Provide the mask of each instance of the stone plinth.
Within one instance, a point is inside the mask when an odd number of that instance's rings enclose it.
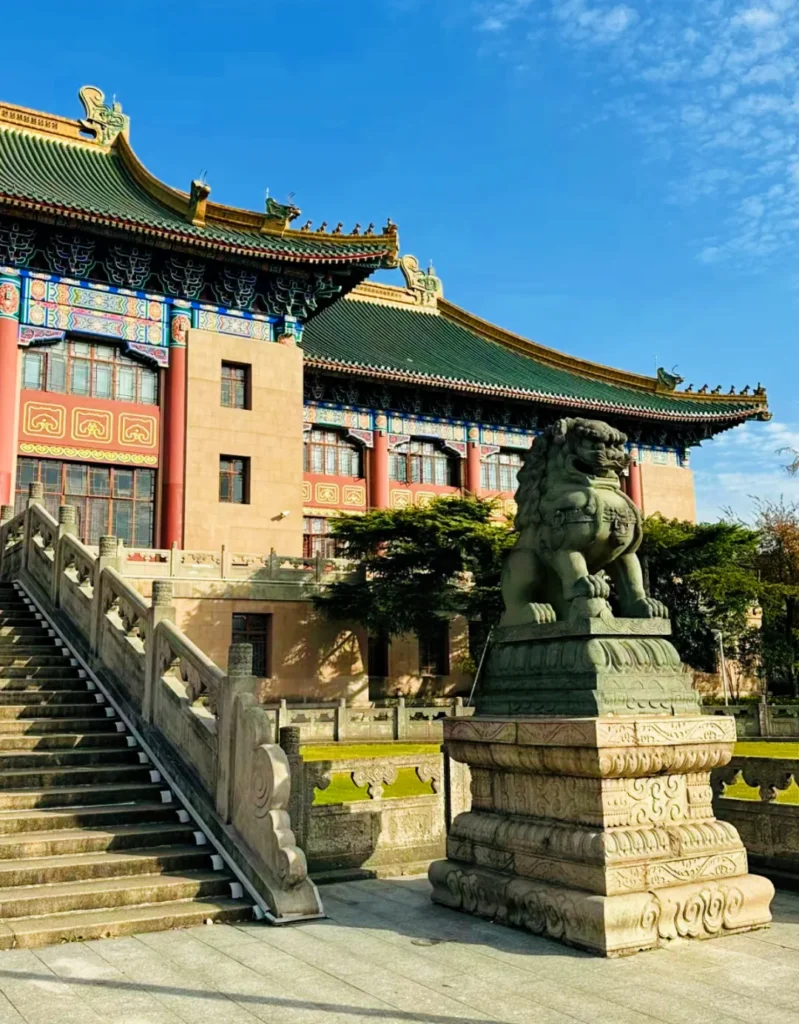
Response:
[[[505,627],[496,631],[479,689],[477,711],[480,715],[530,715],[569,716],[644,713],[667,714],[698,713],[700,700],[691,685],[691,676],[669,639],[671,628],[667,619],[615,618],[602,600],[599,614],[589,615],[590,602],[574,602],[583,605],[583,612],[576,608],[568,621]]]
[[[768,880],[747,873],[747,854],[734,827],[713,817],[709,771],[730,761],[735,739],[734,720],[691,714],[578,717],[501,717],[482,714],[470,719],[447,720],[443,726],[449,756],[471,766],[473,808],[455,819],[448,837],[447,858],[430,866],[434,901],[610,956],[629,954],[677,937],[706,938],[767,925],[773,888]]]

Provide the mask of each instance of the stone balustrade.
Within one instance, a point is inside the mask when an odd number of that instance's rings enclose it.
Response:
[[[116,537],[102,537],[96,553],[77,540],[75,508],[62,505],[56,521],[43,506],[40,486],[32,485],[28,506],[21,514],[0,520],[0,578],[22,580],[109,689],[168,769],[216,838],[261,895],[278,921],[320,914],[322,901],[308,876],[305,855],[297,845],[289,817],[290,772],[286,756],[274,739],[274,725],[254,697],[256,681],[252,674],[252,647],[245,644],[231,647],[227,674],[175,627],[171,580],[154,579],[151,602],[146,600],[121,573],[121,552]]]
[[[263,705],[271,725],[274,742],[278,742],[281,728],[292,726],[298,727],[303,744],[341,742],[378,742],[401,741],[424,743],[440,743],[443,739],[443,721],[449,717],[461,717],[473,714],[474,709],[464,705],[463,698],[443,699],[438,704],[421,706],[406,703],[405,698],[401,697],[391,704],[362,707],[349,706],[344,699],[334,703],[315,702],[290,705],[286,700]]]
[[[301,584],[329,582],[350,576],[354,570],[351,562],[344,559],[326,558],[320,554],[312,557],[282,556],[273,551],[267,554],[243,553],[234,551],[223,545],[218,551],[203,551],[177,548],[164,549],[126,548],[120,550],[120,573],[130,577],[162,578],[196,580],[231,580],[255,582]]]
[[[796,787],[799,777],[799,760],[735,755],[728,765],[713,771],[711,779],[714,796],[714,810],[717,817],[734,825],[743,841],[753,868],[770,877],[778,884],[785,884],[793,888],[799,887],[799,804]]]
[[[292,775],[291,818],[300,846],[305,850],[311,872],[318,878],[350,878],[362,875],[394,875],[424,871],[431,860],[444,854],[447,828],[454,817],[469,808],[471,799],[469,770],[433,746],[416,753],[403,753],[408,748],[387,746],[371,754],[348,755],[346,746],[333,758],[319,758],[308,746],[300,753],[301,731],[299,726],[280,727],[280,741],[288,759]]]
[[[704,705],[702,709],[706,715],[729,715],[735,719],[738,739],[762,737],[763,738],[786,738],[799,737],[799,705],[784,705],[759,702],[751,703],[720,705]]]

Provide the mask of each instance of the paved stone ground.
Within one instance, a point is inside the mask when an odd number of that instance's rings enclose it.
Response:
[[[429,904],[427,880],[405,879],[328,885],[322,890],[329,919],[279,928],[260,925],[221,926],[0,953],[0,1024],[205,1024],[412,1024],[486,1024],[499,1021],[529,1024],[799,1024],[799,897],[779,892],[775,902],[775,922],[771,930],[709,942],[678,942],[669,948],[615,961],[603,960]]]

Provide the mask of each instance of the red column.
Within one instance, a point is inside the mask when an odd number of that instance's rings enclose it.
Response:
[[[628,494],[630,498],[639,510],[643,510],[642,486],[640,465],[635,458],[630,464],[629,468],[628,487]]]
[[[388,508],[389,504],[388,443],[387,422],[385,416],[379,415],[375,418],[374,444],[371,450],[370,479],[371,488],[370,503],[371,508]]]
[[[12,504],[15,489],[13,475],[16,450],[17,431],[18,347],[19,336],[20,280],[18,276],[9,271],[0,271],[0,504]]]
[[[466,491],[475,496],[479,496],[481,489],[481,445],[471,440],[467,442],[466,471],[465,487]]]
[[[186,419],[186,381],[187,341],[191,320],[188,312],[173,306],[170,329],[169,366],[166,373],[164,466],[163,473],[163,491],[162,546],[168,548],[174,544],[183,547]]]

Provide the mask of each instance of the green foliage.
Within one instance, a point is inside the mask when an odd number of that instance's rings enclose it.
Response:
[[[364,626],[372,634],[424,633],[435,619],[461,614],[489,625],[498,620],[501,611],[500,578],[503,553],[512,545],[515,535],[509,523],[493,519],[494,503],[470,497],[441,497],[426,505],[397,509],[374,509],[362,515],[340,515],[332,521],[332,533],[345,544],[347,556],[360,564],[362,571],[360,580],[336,582],[315,600],[317,606],[334,618]]]
[[[657,515],[648,518],[644,525],[644,538],[639,554],[645,564],[651,596],[663,601],[670,608],[675,644],[683,659],[694,668],[710,672],[715,670],[718,645],[713,636],[714,629],[721,631],[726,650],[733,656],[752,642],[747,620],[750,610],[760,599],[762,588],[754,565],[760,537],[758,532],[738,523],[693,524],[676,520],[666,520]]]

